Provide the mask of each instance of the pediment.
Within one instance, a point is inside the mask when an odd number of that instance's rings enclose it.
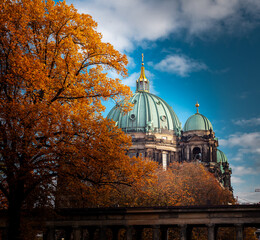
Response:
[[[200,136],[195,135],[190,137],[187,139],[190,143],[190,141],[194,142],[199,141],[205,141],[205,139],[204,138]]]

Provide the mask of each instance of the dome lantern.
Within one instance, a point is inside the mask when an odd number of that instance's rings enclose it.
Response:
[[[144,56],[142,53],[142,63],[140,76],[136,82],[136,92],[149,92],[149,81],[146,77],[145,75],[144,60]]]

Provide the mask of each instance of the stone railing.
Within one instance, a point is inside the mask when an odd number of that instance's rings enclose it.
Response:
[[[42,221],[44,221],[45,228],[43,240],[53,240],[60,239],[69,240],[94,239],[94,237],[103,240],[107,239],[108,231],[112,235],[112,239],[122,239],[119,233],[123,231],[126,240],[141,239],[143,230],[148,228],[152,231],[152,240],[164,240],[168,239],[168,229],[178,227],[181,240],[187,240],[191,239],[191,232],[193,227],[206,227],[208,230],[208,240],[213,240],[217,239],[218,228],[230,226],[236,228],[236,240],[243,240],[243,231],[244,227],[253,227],[260,228],[260,205],[229,205],[227,206],[204,206],[176,207],[120,208],[74,209],[57,209],[50,217],[50,215],[43,220],[43,217],[35,215],[35,227],[37,227],[37,223],[40,219],[42,227]],[[2,229],[6,227],[4,214],[0,212],[0,222]],[[55,231],[57,237],[57,231],[63,231],[64,235],[59,238],[55,237]],[[87,239],[82,235],[87,234]]]

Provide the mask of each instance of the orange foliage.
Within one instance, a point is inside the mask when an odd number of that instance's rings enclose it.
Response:
[[[65,1],[56,3],[51,0],[21,0],[13,1],[1,0],[0,9],[0,126],[0,174],[1,178],[0,189],[8,201],[10,217],[10,239],[15,239],[19,226],[20,210],[25,204],[28,197],[37,196],[37,188],[43,196],[47,185],[56,182],[54,177],[58,175],[67,180],[68,188],[73,188],[76,184],[88,186],[118,185],[122,184],[131,185],[135,179],[149,172],[150,167],[146,164],[142,164],[139,160],[132,160],[124,153],[132,141],[124,135],[122,131],[114,127],[114,123],[102,118],[101,113],[105,108],[102,104],[102,100],[112,99],[120,103],[123,98],[129,99],[131,89],[121,84],[120,79],[112,79],[108,77],[107,72],[112,70],[123,76],[127,75],[126,65],[127,58],[114,49],[110,43],[103,43],[101,34],[96,31],[97,24],[88,14],[79,14],[73,6],[66,5]],[[126,109],[130,106],[122,106],[122,110]]]
[[[7,209],[8,205],[8,201],[7,200],[3,193],[0,191],[0,210],[5,209]]]
[[[126,186],[108,187],[105,186],[97,191],[91,196],[95,196],[95,201],[86,203],[83,196],[80,200],[84,202],[85,206],[101,206],[105,207],[110,206],[128,206],[132,207],[137,206],[178,206],[201,205],[205,205],[209,204],[214,205],[226,204],[230,203],[234,204],[234,199],[232,194],[229,190],[222,188],[216,179],[202,164],[196,163],[172,163],[166,172],[155,164],[157,163],[146,160],[144,162],[150,166],[150,172],[143,177],[139,178],[130,187]]]

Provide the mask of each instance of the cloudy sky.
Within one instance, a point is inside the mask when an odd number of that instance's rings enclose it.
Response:
[[[219,140],[219,147],[227,156],[233,171],[232,180],[234,191],[240,202],[260,202],[260,192],[255,194],[255,189],[260,187],[260,64],[260,0],[254,0],[137,0],[70,0],[66,2],[71,3],[81,12],[90,14],[99,24],[98,30],[103,34],[103,40],[111,43],[119,50],[127,55],[129,59],[129,78],[122,80],[135,91],[135,81],[139,75],[141,63],[141,54],[144,53],[146,74],[152,85],[152,92],[160,96],[171,105],[181,121],[183,127],[188,117],[196,112],[195,104],[198,99],[200,106],[200,112],[212,122],[215,133]],[[107,103],[108,108],[105,114],[112,108],[112,103]]]

